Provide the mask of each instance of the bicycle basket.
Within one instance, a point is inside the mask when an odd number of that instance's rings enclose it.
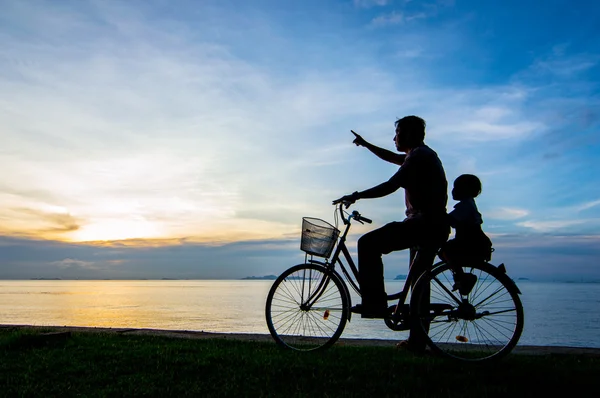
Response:
[[[303,217],[301,240],[301,250],[307,253],[315,256],[327,258],[330,256],[336,241],[340,233],[340,231],[332,225],[325,221],[317,218]]]

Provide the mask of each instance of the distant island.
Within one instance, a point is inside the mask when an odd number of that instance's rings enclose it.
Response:
[[[277,279],[277,276],[275,275],[268,275],[264,276],[250,276],[242,278],[242,280],[273,280]]]
[[[63,280],[60,278],[30,278],[30,280]]]
[[[394,279],[395,280],[405,280],[407,279],[407,275],[401,274],[397,275]]]
[[[531,279],[524,277],[519,277],[518,280],[523,281],[528,281]]]

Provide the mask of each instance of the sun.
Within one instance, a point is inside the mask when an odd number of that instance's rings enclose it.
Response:
[[[70,240],[75,242],[98,241],[107,241],[133,239],[140,239],[157,238],[161,237],[161,228],[155,223],[144,220],[114,220],[101,220],[95,221],[83,226],[70,234]]]

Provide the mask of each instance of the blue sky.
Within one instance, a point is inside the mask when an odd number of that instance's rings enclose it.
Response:
[[[512,274],[545,278],[599,278],[600,194],[597,159],[600,152],[600,36],[597,24],[600,8],[594,1],[537,1],[521,2],[349,0],[345,1],[3,1],[0,23],[0,199],[0,278],[58,277],[99,278],[158,278],[163,277],[228,278],[279,273],[304,258],[298,249],[301,216],[313,216],[332,221],[331,199],[381,183],[397,169],[352,144],[351,128],[375,144],[393,149],[394,120],[405,115],[417,114],[428,121],[426,142],[440,154],[449,182],[464,172],[480,176],[484,191],[478,201],[485,229],[496,245],[494,262],[505,262]],[[403,191],[382,199],[358,202],[356,208],[375,221],[373,225],[354,228],[355,236],[404,216]],[[406,256],[402,253],[385,258],[387,277],[406,272]]]

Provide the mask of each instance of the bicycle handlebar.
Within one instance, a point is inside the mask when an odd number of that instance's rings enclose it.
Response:
[[[358,214],[354,217],[357,221],[361,222],[365,222],[371,224],[372,222],[372,220],[362,216],[359,214]]]
[[[350,219],[354,219],[359,222],[362,223],[372,223],[372,220],[368,218],[362,216],[359,212],[355,210],[346,218],[344,216],[344,212],[343,210],[344,206],[348,207],[353,203],[339,202],[341,203],[337,204],[340,214],[341,218],[346,226],[350,221]]]

